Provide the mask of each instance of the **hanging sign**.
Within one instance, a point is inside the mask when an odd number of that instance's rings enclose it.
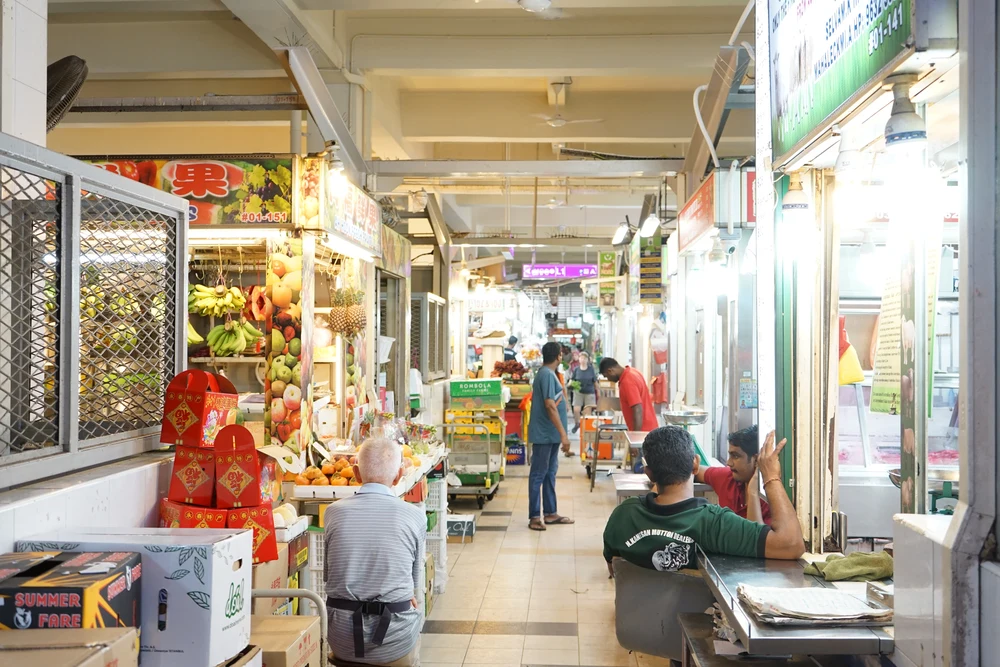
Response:
[[[715,190],[716,182],[716,172],[712,172],[687,202],[678,214],[678,235],[679,251],[683,252],[696,242],[715,226],[716,218],[715,210],[716,194]]]
[[[523,267],[522,279],[527,280],[543,280],[565,278],[575,279],[580,278],[593,278],[598,276],[598,267],[594,265],[582,264],[528,264]]]
[[[603,279],[610,279],[609,282],[600,282],[599,305],[612,308],[615,304],[616,284],[613,279],[617,277],[617,252],[599,252],[599,276]]]
[[[662,232],[658,229],[652,238],[640,238],[639,259],[639,304],[661,304],[663,296],[662,285],[663,264],[662,263],[663,251]]]
[[[774,162],[777,166],[800,144],[809,139],[812,133],[830,123],[851,103],[856,94],[881,81],[900,59],[911,51],[912,23],[912,0],[840,0],[821,2],[810,0],[769,0],[768,5],[772,139]]]
[[[468,312],[514,312],[517,306],[516,297],[513,293],[497,293],[477,294],[473,293],[468,296],[466,301]]]
[[[377,258],[382,256],[381,209],[377,201],[361,189],[347,181],[343,173],[333,170],[324,161],[325,181],[325,218],[323,222],[325,231],[348,241],[369,252]]]
[[[190,225],[287,224],[292,222],[291,206],[292,196],[292,158],[268,158],[226,159],[206,157],[205,158],[172,160],[158,159],[130,159],[86,160],[106,170],[186,199],[189,205],[188,220]]]

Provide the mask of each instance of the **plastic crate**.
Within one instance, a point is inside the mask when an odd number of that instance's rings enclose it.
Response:
[[[309,538],[308,570],[318,570],[322,579],[323,570],[325,563],[325,533],[323,529],[312,527],[308,530]]]
[[[487,486],[487,473],[456,473],[463,485],[468,486]],[[489,486],[492,487],[499,483],[500,479],[500,475],[499,471],[489,472]]]
[[[446,493],[446,482],[443,478],[439,480],[428,480],[428,492],[425,504],[428,509],[432,511],[439,511],[445,509],[446,505],[442,496]]]
[[[426,542],[426,552],[434,556],[435,570],[435,581],[434,592],[438,594],[443,593],[446,587],[448,567],[447,558],[447,541],[438,536],[434,536],[428,535]]]

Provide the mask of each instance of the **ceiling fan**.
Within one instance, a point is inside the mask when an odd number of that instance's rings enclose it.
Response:
[[[556,106],[556,114],[551,116],[546,114],[532,114],[533,117],[542,119],[544,124],[557,129],[570,124],[595,123],[602,123],[605,119],[567,119],[561,114],[558,103]]]
[[[535,15],[540,18],[547,20],[555,20],[565,18],[566,14],[562,9],[552,6],[552,0],[508,0],[515,3],[522,9]]]

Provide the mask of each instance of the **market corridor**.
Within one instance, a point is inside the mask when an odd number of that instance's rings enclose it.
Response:
[[[628,652],[616,644],[614,621],[614,589],[602,556],[602,532],[615,503],[614,488],[609,479],[600,479],[592,494],[578,458],[561,460],[557,484],[559,512],[576,520],[575,525],[549,526],[546,532],[531,532],[527,525],[527,468],[509,468],[496,498],[487,504],[477,521],[477,533],[470,544],[449,544],[449,576],[446,592],[438,597],[424,627],[420,664],[436,667],[466,665],[582,665],[616,667],[658,667],[670,661]],[[459,501],[453,512],[472,513],[475,503]]]

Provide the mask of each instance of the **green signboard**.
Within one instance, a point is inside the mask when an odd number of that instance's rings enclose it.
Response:
[[[776,164],[815,130],[832,121],[855,94],[882,78],[899,57],[910,49],[912,33],[912,0],[841,0],[818,2],[811,0],[769,0],[770,83],[773,154]]]
[[[469,398],[493,396],[500,396],[502,392],[502,383],[500,379],[484,379],[482,380],[457,380],[451,382],[451,396],[454,398]]]

